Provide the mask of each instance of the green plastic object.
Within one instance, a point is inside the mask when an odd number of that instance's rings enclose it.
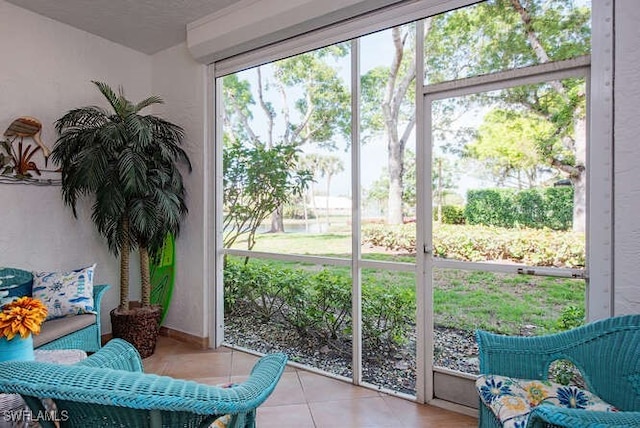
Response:
[[[162,307],[161,325],[163,323],[167,313],[173,292],[175,271],[175,243],[173,235],[167,235],[161,252],[151,259],[150,264],[150,272],[151,292],[150,299],[152,304],[156,304]]]

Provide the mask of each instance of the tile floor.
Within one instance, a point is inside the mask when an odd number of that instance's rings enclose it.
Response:
[[[471,428],[477,426],[477,419],[431,406],[422,405],[306,371],[287,367],[273,394],[258,410],[258,428],[283,427],[299,428],[346,427],[390,427]],[[195,380],[209,384],[218,384],[231,381],[239,382],[246,378],[257,357],[246,353],[225,348],[217,350],[202,350],[168,337],[160,337],[155,354],[144,360],[145,371],[175,377]]]

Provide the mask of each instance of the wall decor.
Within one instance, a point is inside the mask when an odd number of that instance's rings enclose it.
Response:
[[[60,170],[47,169],[48,161],[51,151],[42,141],[41,137],[42,123],[36,118],[29,116],[16,118],[3,133],[5,139],[0,141],[0,183],[16,184],[61,185]],[[42,157],[44,161],[44,166],[39,166],[37,162]],[[40,151],[40,156],[33,158]],[[25,137],[32,140],[25,141]]]

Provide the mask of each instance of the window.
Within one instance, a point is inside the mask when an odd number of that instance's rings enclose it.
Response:
[[[480,328],[511,334],[548,334],[585,318],[586,268],[589,256],[586,237],[590,164],[588,101],[590,60],[591,8],[589,1],[523,1],[517,2],[489,1],[371,32],[372,26],[362,30],[363,36],[218,77],[223,187],[225,339],[229,344],[258,351],[287,350],[292,360],[362,384],[425,400],[440,398],[475,407],[474,399],[456,397],[447,388],[447,375],[468,381],[478,372],[473,330]]]

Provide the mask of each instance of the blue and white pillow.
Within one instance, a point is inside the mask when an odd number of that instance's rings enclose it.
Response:
[[[46,306],[48,310],[47,320],[88,313],[96,313],[94,306],[93,291],[93,282],[94,270],[96,265],[94,265],[79,269],[67,272],[34,272],[32,296],[41,300]]]

